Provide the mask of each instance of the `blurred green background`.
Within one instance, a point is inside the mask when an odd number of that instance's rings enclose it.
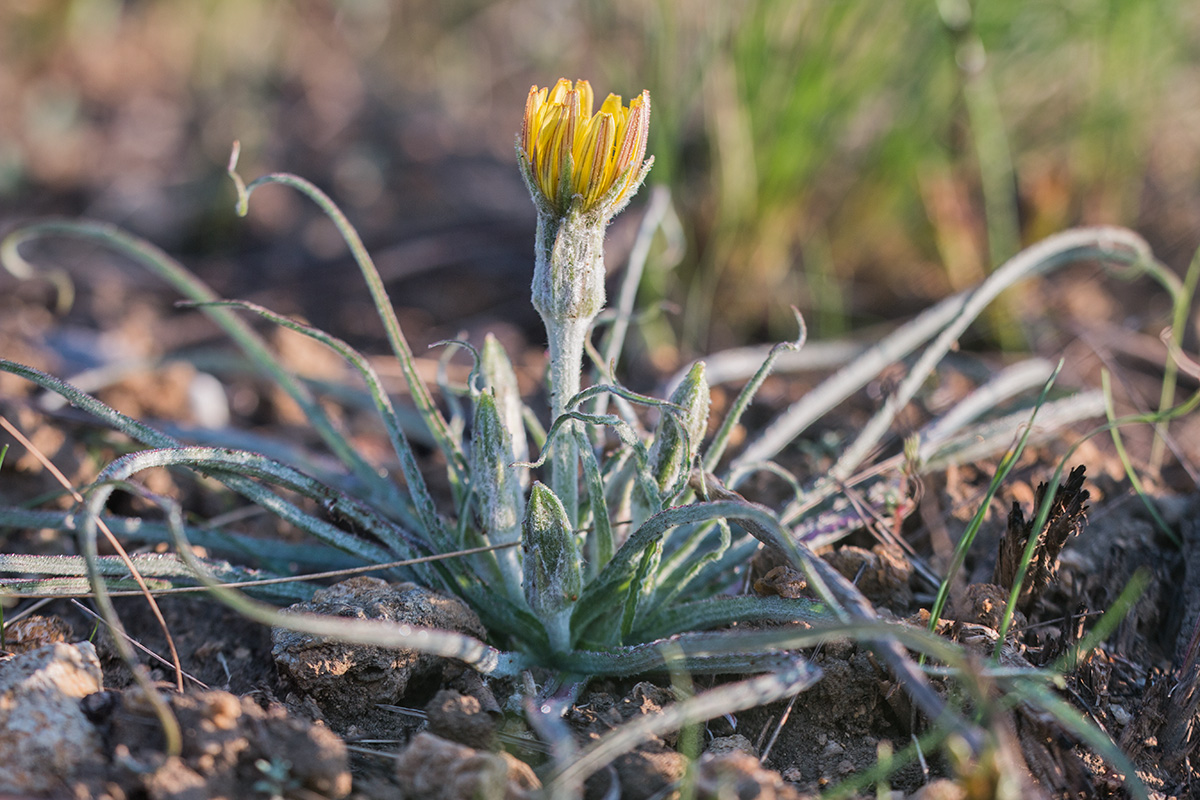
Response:
[[[661,366],[705,350],[793,333],[789,304],[800,307],[819,338],[908,314],[952,290],[970,285],[1023,245],[1075,223],[1135,226],[1172,265],[1186,264],[1200,237],[1200,5],[1184,0],[827,0],[662,0],[473,2],[469,0],[6,0],[0,6],[0,227],[38,213],[80,214],[122,223],[182,257],[225,293],[254,296],[287,285],[298,291],[290,309],[352,336],[369,323],[358,288],[331,228],[300,200],[280,190],[261,193],[248,222],[235,220],[223,170],[232,140],[241,140],[243,173],[283,170],[305,174],[342,203],[374,251],[399,305],[433,325],[509,314],[526,325],[533,214],[513,162],[513,144],[528,87],[564,77],[588,77],[599,94],[652,92],[652,183],[669,185],[688,242],[685,256],[670,272],[652,270],[642,291],[649,301],[671,300],[684,309],[658,326]],[[1018,346],[1022,299],[1016,294],[991,319],[993,341]],[[637,223],[636,210],[613,227],[614,260],[627,250]]]

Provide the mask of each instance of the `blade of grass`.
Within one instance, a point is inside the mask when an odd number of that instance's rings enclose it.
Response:
[[[778,357],[787,351],[798,351],[802,349],[807,339],[807,328],[802,315],[793,307],[799,331],[795,341],[779,343],[772,347],[755,374],[739,394],[713,438],[702,462],[704,471],[713,471],[726,450],[733,431],[758,390],[769,375]]]
[[[1001,460],[973,518],[957,544],[951,564],[939,587],[936,597],[930,612],[929,630],[934,631],[949,598],[951,587],[982,524],[992,499],[1005,480],[1026,446],[1033,428],[1036,417],[1063,365],[1061,359],[1047,380],[1031,414],[1027,425],[1020,438]]]
[[[1074,671],[1082,659],[1109,637],[1132,609],[1148,585],[1151,577],[1149,568],[1143,565],[1135,572],[1121,592],[1088,633],[1056,660],[1053,668],[1056,672],[1069,673]]]
[[[1154,503],[1146,492],[1126,450],[1118,426],[1113,424],[1116,418],[1114,401],[1111,389],[1111,379],[1109,371],[1105,368],[1101,373],[1102,390],[1104,395],[1106,415],[1110,424],[1110,434],[1115,450],[1130,484],[1157,527],[1178,547],[1182,547],[1182,540],[1165,522]],[[1163,426],[1166,422],[1158,422],[1155,427]],[[1161,437],[1155,440],[1161,442]]]
[[[1182,284],[1175,282],[1173,273],[1164,273],[1160,281],[1171,292],[1173,299],[1173,312],[1170,330],[1173,342],[1182,342],[1185,335],[1190,311],[1200,277],[1200,248],[1192,258]],[[1177,383],[1178,365],[1169,357],[1165,363],[1159,405],[1159,411],[1169,408],[1174,401]],[[1165,453],[1165,428],[1160,424],[1158,431],[1159,435],[1154,440],[1149,460],[1150,468],[1156,472],[1161,469]]]

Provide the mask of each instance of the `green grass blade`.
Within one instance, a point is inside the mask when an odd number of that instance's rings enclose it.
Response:
[[[1007,452],[1001,461],[975,514],[956,546],[951,564],[941,583],[931,610],[929,629],[934,632],[948,599],[951,587],[982,524],[990,503],[1024,450],[1034,426],[1037,415],[1063,365],[1061,360],[1044,385],[1027,425],[1016,445]]]
[[[1111,439],[1126,476],[1135,492],[1157,527],[1178,547],[1182,547],[1182,541],[1179,535],[1166,524],[1154,502],[1146,492],[1127,452],[1118,425],[1115,424],[1116,417],[1109,370],[1105,369],[1101,373],[1102,390],[1105,398],[1105,410],[1109,425]],[[1159,422],[1156,427],[1165,426],[1165,422]]]
[[[1083,658],[1110,636],[1124,619],[1139,599],[1149,583],[1151,575],[1149,567],[1143,565],[1135,572],[1119,595],[1087,634],[1073,645],[1070,649],[1056,660],[1053,668],[1058,672],[1073,672]]]
[[[1172,324],[1170,329],[1172,342],[1181,342],[1186,334],[1188,318],[1200,277],[1200,248],[1194,254],[1182,284],[1170,269],[1157,269],[1150,272],[1171,295],[1173,302]],[[1178,374],[1178,364],[1169,356],[1165,364],[1158,411],[1162,412],[1169,408],[1174,401]],[[1153,442],[1149,463],[1153,471],[1161,469],[1166,439],[1166,423],[1160,423],[1157,430],[1158,435]]]

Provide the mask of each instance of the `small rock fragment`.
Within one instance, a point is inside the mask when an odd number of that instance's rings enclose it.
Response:
[[[752,742],[742,734],[732,734],[732,735],[714,738],[705,749],[705,754],[714,757],[730,753],[743,752],[757,757],[756,750]]]
[[[807,589],[807,582],[804,576],[789,566],[774,566],[764,576],[755,580],[753,586],[755,593],[761,596],[778,596],[788,599],[797,599],[811,596]]]
[[[662,739],[656,738],[619,757],[613,763],[618,776],[622,800],[647,800],[658,795],[684,776],[687,766],[687,758],[666,745]]]
[[[949,779],[941,778],[932,781],[911,795],[909,800],[966,800],[966,790],[958,783]]]
[[[899,548],[878,544],[870,550],[851,546],[844,546],[823,557],[848,580],[854,581],[862,593],[874,603],[892,608],[905,608],[912,604],[913,597],[909,581],[915,569]]]
[[[984,583],[975,583],[968,586],[963,594],[954,599],[945,617],[967,623],[983,625],[998,631],[1009,599],[1009,592],[999,585]]]

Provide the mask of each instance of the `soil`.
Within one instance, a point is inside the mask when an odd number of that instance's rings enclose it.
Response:
[[[374,355],[388,352],[355,270],[332,226],[304,202],[278,188],[258,193],[249,219],[235,221],[224,166],[232,138],[243,138],[247,169],[283,167],[303,174],[341,199],[375,256],[425,378],[434,382],[442,339],[498,336],[516,364],[522,393],[539,405],[544,335],[527,301],[534,213],[513,165],[510,129],[490,102],[463,102],[454,123],[440,116],[433,94],[461,94],[430,79],[430,66],[459,61],[450,79],[505,51],[510,27],[433,57],[413,40],[447,41],[412,14],[399,26],[406,46],[389,48],[407,87],[367,80],[325,34],[343,24],[373,25],[345,4],[317,4],[277,34],[288,65],[226,79],[208,75],[194,92],[178,63],[187,15],[116,27],[84,14],[58,46],[50,33],[14,24],[15,46],[0,90],[31,140],[0,151],[0,235],[23,214],[81,214],[121,221],[193,267],[219,293],[301,316]],[[92,739],[76,751],[32,754],[39,769],[54,755],[72,758],[59,781],[0,786],[0,795],[111,798],[526,797],[535,792],[548,752],[509,705],[516,688],[446,662],[279,636],[204,597],[162,596],[158,601],[184,674],[180,694],[163,628],[140,597],[117,598],[117,611],[147,670],[182,726],[182,752],[168,757],[158,720],[90,601],[5,599],[0,679],[36,667]],[[1146,586],[1102,646],[1070,668],[1053,691],[1127,752],[1154,797],[1200,797],[1200,493],[1200,416],[1172,422],[1168,458],[1157,467],[1146,426],[1127,428],[1124,441],[1167,530],[1161,529],[1134,493],[1108,439],[1092,439],[1069,458],[1086,476],[1060,513],[1061,545],[1042,549],[1036,595],[1025,599],[1004,663],[1025,668],[1051,665],[1095,625],[1136,575]],[[226,428],[321,459],[319,444],[289,399],[231,363],[231,349],[199,311],[175,307],[176,295],[100,247],[55,243],[22,251],[46,269],[28,281],[0,272],[0,356],[73,380],[115,407],[158,426]],[[794,700],[708,721],[695,745],[680,733],[653,739],[587,780],[587,797],[670,797],[690,755],[701,752],[693,780],[696,798],[808,798],[908,747],[929,728],[872,651],[829,641],[807,654],[825,677]],[[1113,374],[1119,414],[1156,405],[1167,354],[1157,336],[1170,314],[1162,294],[1143,282],[1119,283],[1082,264],[1012,293],[1013,318],[1039,356],[1065,360],[1058,387],[1096,387],[1103,368]],[[1032,704],[1003,705],[993,686],[979,709],[996,747],[976,762],[961,761],[954,746],[928,749],[888,775],[888,790],[862,786],[864,798],[1123,797],[1121,778],[1090,746]],[[984,460],[910,482],[900,518],[868,524],[823,556],[858,586],[885,619],[925,625],[935,590],[921,575],[944,573],[997,465]],[[1027,536],[1037,490],[1087,426],[1030,447],[991,504],[938,631],[986,657],[994,648],[1007,575],[995,566]],[[0,371],[0,412],[77,487],[131,446],[73,409],[53,405],[21,379]],[[1198,240],[1192,126],[1172,124],[1157,142],[1137,225],[1164,260],[1181,272]],[[945,276],[911,262],[921,250],[884,230],[879,260],[845,286],[855,322],[896,321],[946,284]],[[357,577],[310,600],[323,609],[480,631],[468,611],[416,589]],[[176,497],[194,521],[226,520],[241,534],[291,544],[295,568],[307,567],[297,533],[194,476],[153,470],[139,477],[152,492]],[[579,744],[675,701],[662,676],[592,683],[565,717]],[[904,368],[899,364],[779,456],[801,478],[822,474],[836,449],[884,399]],[[897,423],[891,452],[915,425],[949,408],[1006,360],[970,337]],[[32,454],[1,432],[11,446],[0,472],[0,505],[69,509],[74,503]],[[345,381],[343,365],[310,340],[262,329],[289,367],[312,380]],[[635,390],[650,392],[689,357],[672,344],[637,343],[622,378]],[[755,430],[810,389],[818,375],[776,375],[764,385],[743,426]],[[35,528],[0,529],[0,553],[76,554],[74,537]],[[388,441],[366,413],[329,403],[363,455],[388,467]],[[710,204],[702,145],[688,147],[681,206]],[[762,562],[748,584],[761,593],[805,595],[802,578]],[[609,266],[621,265],[637,230],[640,199],[609,229]],[[743,491],[756,501],[778,506],[788,490],[768,477]],[[489,61],[484,73],[525,86],[546,76]],[[372,358],[400,406],[407,390],[387,356]],[[119,493],[110,509],[155,518],[155,508]],[[714,386],[714,418],[728,409],[738,387]],[[961,229],[985,228],[982,212],[965,199]],[[1103,193],[1069,202],[1102,209],[1086,219],[1109,220]],[[782,313],[793,297],[764,298],[762,318]],[[461,351],[448,364],[451,379],[463,380],[469,361]],[[1197,389],[1196,375],[1181,375],[1177,401]],[[898,280],[867,277],[924,275],[898,297]],[[25,158],[23,184],[11,185],[12,158]],[[1024,167],[1019,190],[1037,216]],[[11,739],[1,739],[0,762],[13,763]],[[0,692],[0,715],[22,696]],[[715,320],[716,332],[756,327]],[[19,22],[31,8],[56,4],[15,3]]]
[[[515,688],[443,662],[395,653],[291,642],[203,597],[163,597],[159,602],[185,674],[183,696],[168,690],[176,675],[167,662],[149,661],[149,678],[164,687],[184,732],[183,755],[169,758],[143,695],[87,606],[57,599],[5,630],[7,650],[21,654],[48,642],[91,639],[98,647],[105,692],[83,699],[104,745],[103,755],[80,764],[60,791],[111,797],[466,797],[478,786],[505,786],[505,797],[533,796],[546,752],[507,706]],[[1061,535],[1038,559],[1037,593],[1026,597],[1005,657],[1013,666],[1049,666],[1109,609],[1134,575],[1145,575],[1147,586],[1105,643],[1067,672],[1057,693],[1122,747],[1155,797],[1196,797],[1200,682],[1196,638],[1200,607],[1200,502],[1188,476],[1195,455],[1194,418],[1173,429],[1176,454],[1147,488],[1171,534],[1159,529],[1130,488],[1115,454],[1095,443],[1080,447],[1069,464],[1085,466],[1067,486],[1050,528]],[[809,655],[825,677],[797,699],[710,721],[703,729],[696,796],[808,797],[870,768],[884,754],[901,751],[928,728],[872,652],[845,642],[828,642]],[[999,745],[981,761],[957,762],[953,750],[934,749],[888,776],[893,797],[1124,796],[1120,775],[1074,734],[1031,705],[983,708]],[[933,592],[912,564],[915,559],[940,572],[949,561],[951,544],[975,511],[995,464],[955,466],[913,487],[905,518],[885,522],[913,548],[909,556],[866,527],[825,555],[887,618],[924,624]],[[201,325],[127,280],[123,292],[107,289],[128,311],[88,320],[95,329],[86,333],[47,309],[48,297],[27,284],[6,296],[0,331],[3,354],[57,372],[70,373],[68,341],[135,347],[148,365],[194,338]],[[1004,556],[1027,537],[1037,489],[1077,432],[1027,451],[993,504],[939,631],[986,656],[997,641],[998,611],[1006,600]],[[3,413],[78,484],[126,447],[74,412],[47,408],[22,382],[3,376]],[[314,597],[314,608],[484,632],[467,609],[417,588],[358,577]],[[195,367],[176,361],[164,367],[132,369],[95,388],[101,398],[133,413],[182,424],[196,421]],[[625,798],[670,797],[685,771],[684,743],[673,734],[645,743],[587,781],[587,797],[603,797],[615,781]],[[664,682],[594,682],[566,717],[580,744],[674,701]],[[227,390],[234,425],[306,445],[310,441],[286,403],[256,381],[237,376]],[[196,479],[163,472],[146,477],[153,490],[177,495],[198,519],[235,511],[228,498]],[[56,484],[34,458],[14,447],[5,463],[5,503],[53,495]],[[116,606],[131,638],[160,656],[169,653],[161,628],[142,598],[120,598]],[[4,552],[74,552],[73,540],[33,529],[3,532]],[[748,425],[801,395],[810,378],[772,377]],[[823,423],[813,441],[853,429],[874,402],[868,394]],[[535,393],[542,356],[509,332],[525,389]],[[295,340],[280,350],[312,373],[336,378],[338,369]],[[756,592],[805,593],[800,577],[772,571],[760,567]],[[345,408],[339,412],[367,453],[386,452],[380,433]],[[801,475],[823,468],[820,447],[791,450],[782,456]],[[951,366],[942,374],[942,392],[969,388],[972,370]],[[260,517],[250,517],[246,533],[287,539],[293,534]],[[1126,391],[1145,379],[1146,367],[1123,365]],[[1144,467],[1147,439],[1132,431],[1127,442]],[[908,411],[910,424],[932,411],[931,394]],[[1086,359],[1074,359],[1075,380],[1088,381]],[[126,512],[148,510],[129,497],[117,501]],[[5,611],[9,619],[31,607],[26,601]],[[957,356],[985,366],[990,356]]]

